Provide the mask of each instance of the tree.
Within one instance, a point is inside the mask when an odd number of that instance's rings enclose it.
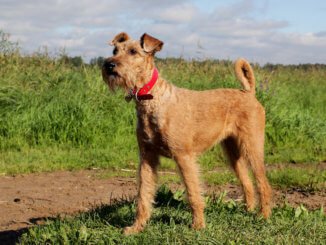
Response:
[[[105,60],[105,58],[101,56],[93,58],[90,60],[90,65],[94,66],[96,65],[100,67],[102,67],[103,64]]]
[[[62,54],[59,59],[59,62],[66,64],[70,64],[76,67],[79,67],[83,65],[84,63],[84,62],[81,56],[77,56],[71,57],[65,54]]]
[[[78,67],[82,66],[84,64],[83,60],[81,56],[76,56],[74,57],[70,57],[69,60],[69,64],[70,62],[73,66]]]

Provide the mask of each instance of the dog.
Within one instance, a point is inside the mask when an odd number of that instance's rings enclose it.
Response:
[[[151,215],[152,205],[156,189],[157,171],[160,156],[165,156],[175,160],[187,191],[187,196],[192,210],[192,228],[197,229],[205,228],[204,209],[204,201],[201,194],[198,165],[195,163],[198,156],[216,144],[220,142],[242,186],[248,211],[254,211],[256,204],[254,186],[248,174],[248,166],[250,166],[256,179],[256,183],[260,199],[262,217],[268,218],[271,213],[271,188],[265,174],[264,157],[265,110],[255,97],[255,78],[251,65],[244,59],[238,59],[235,63],[235,74],[242,85],[243,89],[219,89],[204,91],[195,91],[177,87],[162,78],[154,64],[154,54],[162,49],[163,42],[145,33],[141,36],[140,40],[132,40],[127,33],[123,32],[114,37],[110,44],[114,47],[113,56],[106,59],[102,67],[102,78],[113,92],[118,86],[126,90],[126,101],[134,100],[137,113],[137,136],[140,161],[138,175],[138,190],[136,219],[133,225],[124,229],[125,234],[137,233],[143,230]]]

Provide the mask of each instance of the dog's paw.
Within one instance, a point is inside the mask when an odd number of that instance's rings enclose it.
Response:
[[[196,221],[198,222],[193,222],[191,226],[194,230],[200,230],[205,228],[206,227],[205,222],[206,221]]]
[[[131,225],[133,226],[125,227],[123,230],[123,234],[125,235],[129,235],[136,234],[142,231],[143,229],[135,225]]]
[[[246,210],[251,213],[254,213],[256,209],[256,203],[250,203],[246,205]]]
[[[263,207],[261,210],[261,214],[264,219],[268,219],[270,217],[271,213],[271,209],[268,205],[267,207]]]

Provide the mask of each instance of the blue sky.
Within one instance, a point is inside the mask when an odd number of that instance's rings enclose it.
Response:
[[[144,0],[140,1],[128,0],[72,0],[68,1],[58,0],[0,0],[0,29],[11,34],[11,39],[19,42],[24,53],[31,53],[45,46],[54,56],[63,49],[71,56],[81,56],[87,60],[96,56],[109,56],[112,50],[106,43],[121,31],[128,32],[133,38],[138,39],[145,31],[165,42],[163,50],[157,56],[164,57],[169,56],[200,59],[212,58],[221,59],[235,59],[241,56],[246,58],[253,62],[293,64],[304,63],[326,63],[326,0],[217,0],[213,1],[203,0]]]

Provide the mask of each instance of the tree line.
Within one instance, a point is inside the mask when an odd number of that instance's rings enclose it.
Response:
[[[84,65],[99,66],[101,68],[106,58],[101,56],[95,57],[90,59],[89,62],[85,62],[81,56],[70,56],[65,53],[61,53],[57,59],[61,62],[65,64],[69,64],[76,67],[80,67]],[[18,54],[20,57],[21,55],[19,51],[20,49],[18,42],[14,42],[10,41],[10,34],[6,33],[0,29],[0,57],[4,57],[13,54]],[[273,70],[285,68],[306,70],[317,69],[326,69],[326,63],[322,64],[317,63],[315,64],[306,63],[302,64],[288,64],[290,65],[278,64],[267,63],[263,65],[257,64],[253,64],[267,70]],[[156,58],[161,62],[179,62],[177,61],[187,62],[187,60],[180,58],[175,58],[169,57],[171,58]],[[214,63],[215,62],[223,64],[228,64],[232,62],[229,60],[220,60],[214,59],[209,61]],[[192,62],[207,62],[207,60],[200,61],[194,60],[189,60]]]

